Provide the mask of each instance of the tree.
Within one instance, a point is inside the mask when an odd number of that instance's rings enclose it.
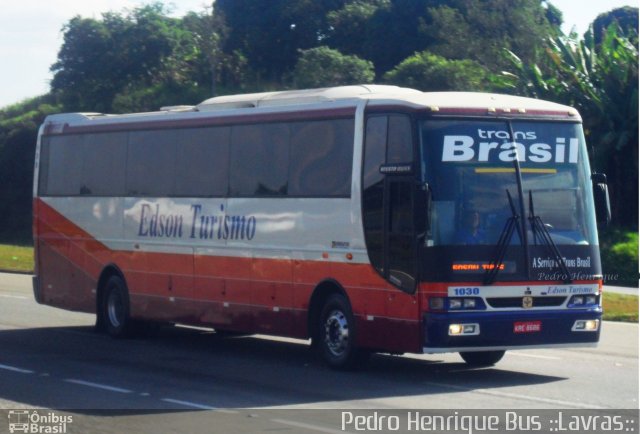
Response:
[[[215,4],[218,11],[224,15],[230,30],[224,49],[226,53],[239,52],[247,59],[249,68],[253,70],[257,81],[281,84],[294,67],[300,51],[319,46],[326,37],[328,29],[326,18],[328,12],[337,9],[343,5],[345,0],[217,0]]]
[[[295,67],[293,75],[295,84],[299,88],[306,88],[325,87],[342,85],[371,83],[375,76],[372,63],[368,61],[361,59],[356,56],[344,55],[338,51],[323,46],[307,50],[303,50]]]
[[[627,36],[636,47],[638,46],[638,29],[639,11],[637,7],[625,6],[627,7],[617,8],[606,13],[600,14],[594,21],[592,25],[596,45],[600,44],[609,26],[615,22],[621,30],[623,35]]]
[[[202,66],[207,65],[205,69],[209,78],[211,89],[210,97],[217,96],[217,91],[218,77],[223,67],[226,56],[222,49],[225,40],[228,35],[229,30],[225,23],[223,15],[217,11],[213,6],[202,13],[197,13],[191,12],[183,18],[183,22],[186,29],[191,32],[196,50],[194,50],[194,58],[198,60],[196,64]]]
[[[343,53],[347,54],[356,55],[363,58],[372,57],[366,50],[369,46],[368,41],[373,37],[370,24],[372,18],[377,11],[381,9],[388,9],[390,5],[390,0],[356,0],[346,4],[340,9],[327,13],[327,19],[329,30],[326,42],[330,47],[338,50]]]
[[[171,56],[180,40],[176,20],[166,16],[162,5],[155,4],[135,9],[126,15],[111,12],[103,14],[102,20],[75,17],[64,26],[64,42],[58,55],[58,60],[52,65],[51,70],[54,74],[51,85],[53,92],[60,92],[67,110],[76,111],[110,111],[115,95],[138,85],[149,85],[165,79],[171,72]]]
[[[0,196],[2,200],[4,212],[0,213],[0,239],[12,242],[21,243],[31,239],[31,220],[32,188],[35,146],[37,138],[38,128],[48,114],[59,112],[61,108],[50,93],[49,95],[34,98],[0,110]]]
[[[450,60],[427,51],[423,51],[407,58],[384,76],[385,81],[394,84],[414,88],[425,91],[479,91],[492,89],[493,75],[485,68],[477,62],[470,60]]]
[[[596,170],[606,172],[609,176],[614,224],[637,228],[638,220],[638,58],[638,49],[614,22],[607,29],[601,43],[596,46],[593,25],[582,40],[576,33],[550,39],[546,46],[546,53],[555,68],[551,73],[545,72],[535,64],[524,62],[512,52],[511,56],[522,90],[530,95],[560,102],[576,107],[582,115],[587,139],[593,150],[593,165]]]
[[[538,49],[548,35],[557,35],[561,33],[560,27],[561,17],[548,9],[543,8],[541,0],[450,0],[428,9],[429,17],[424,32],[434,41],[428,50],[450,59],[469,59],[477,61],[495,72],[511,65],[502,50],[506,48],[518,53],[526,62],[535,62],[538,56]],[[549,16],[553,21],[549,22]]]

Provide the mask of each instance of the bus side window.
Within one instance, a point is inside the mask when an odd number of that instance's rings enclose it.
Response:
[[[257,124],[237,125],[232,127],[231,137],[229,190],[232,197],[250,197],[283,196],[287,194],[287,182],[289,162],[289,146],[290,128],[288,124],[278,123],[271,124]]]

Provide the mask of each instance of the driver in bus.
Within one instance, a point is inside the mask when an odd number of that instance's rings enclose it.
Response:
[[[485,243],[486,238],[485,233],[480,227],[480,213],[475,210],[470,210],[463,215],[462,226],[456,235],[456,244],[467,245],[476,245]]]

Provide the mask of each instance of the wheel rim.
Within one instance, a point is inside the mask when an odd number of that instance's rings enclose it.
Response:
[[[117,290],[112,290],[109,295],[107,302],[107,311],[109,319],[112,326],[116,328],[120,327],[124,320],[124,306],[122,298]]]
[[[343,312],[338,310],[333,310],[327,317],[325,321],[325,343],[332,355],[337,356],[343,355],[349,346],[349,327],[347,319]]]

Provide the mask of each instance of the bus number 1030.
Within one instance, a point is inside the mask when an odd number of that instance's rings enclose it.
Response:
[[[454,288],[454,292],[455,296],[464,296],[479,295],[481,290],[477,287],[462,287],[460,288]]]

